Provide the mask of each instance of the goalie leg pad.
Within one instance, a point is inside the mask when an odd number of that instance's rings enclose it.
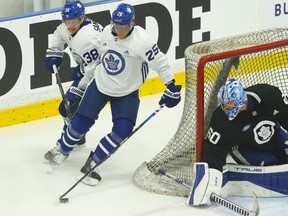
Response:
[[[221,191],[221,195],[228,196],[228,195],[235,196],[252,196],[252,191],[258,197],[282,197],[288,195],[288,171],[288,164],[281,165],[265,166],[249,166],[230,164],[226,164],[223,168],[223,187]]]
[[[190,194],[188,198],[188,204],[194,206],[196,206],[204,204],[211,204],[210,197],[212,193],[219,194],[220,194],[222,186],[222,183],[223,179],[222,174],[219,170],[213,169],[209,169],[208,164],[206,163],[195,163],[194,166],[194,183],[192,186]]]
[[[198,205],[200,204],[206,190],[207,185],[209,180],[208,167],[207,163],[197,163],[195,164],[194,165],[194,182],[192,186],[190,194],[188,200],[188,204],[191,205]]]

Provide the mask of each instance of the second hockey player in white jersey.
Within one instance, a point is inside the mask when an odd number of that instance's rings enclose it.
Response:
[[[111,108],[113,125],[112,131],[100,140],[94,152],[91,152],[85,164],[81,170],[82,174],[88,173],[93,166],[100,163],[105,160],[118,149],[121,143],[132,131],[135,124],[140,102],[138,92],[140,87],[147,78],[149,67],[158,72],[161,79],[167,87],[159,103],[164,104],[168,107],[175,107],[180,101],[180,94],[181,86],[174,84],[175,80],[170,68],[167,57],[161,52],[156,43],[152,40],[144,29],[139,26],[135,25],[135,15],[134,8],[129,4],[121,3],[113,13],[111,25],[106,26],[101,37],[100,53],[101,64],[97,65],[95,72],[95,77],[89,85],[86,90],[76,115],[72,120],[68,128],[66,128],[61,138],[61,147],[57,155],[50,164],[55,165],[60,165],[65,161],[75,145],[90,129],[97,119],[100,112],[109,101]],[[90,185],[94,185],[102,179],[96,169],[94,170],[82,181]]]
[[[75,112],[86,88],[91,79],[94,77],[94,72],[95,66],[99,60],[100,38],[103,28],[100,24],[93,21],[85,16],[85,7],[79,0],[74,2],[69,2],[64,5],[61,15],[63,21],[54,32],[50,42],[49,48],[47,49],[45,61],[46,67],[50,73],[54,73],[53,66],[54,65],[59,69],[62,63],[63,53],[66,43],[69,48],[74,60],[77,64],[72,73],[72,77],[73,82],[65,96],[68,102],[71,113]],[[66,110],[63,101],[59,105],[59,111],[65,120],[65,129],[67,122],[69,124],[70,119],[68,119]],[[47,152],[44,157],[49,161],[53,159],[59,147],[59,144],[55,148]],[[85,144],[85,136],[77,143],[80,144]],[[61,142],[58,139],[58,144]]]

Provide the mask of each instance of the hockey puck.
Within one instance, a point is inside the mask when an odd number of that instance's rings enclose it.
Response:
[[[69,198],[60,198],[60,202],[63,203],[68,203],[69,202]]]

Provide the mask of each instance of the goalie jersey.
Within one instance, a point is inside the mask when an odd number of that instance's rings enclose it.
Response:
[[[242,146],[259,151],[266,151],[273,152],[277,145],[277,131],[279,131],[280,124],[284,129],[288,130],[288,109],[287,102],[283,99],[281,91],[276,87],[266,84],[258,84],[245,89],[248,99],[248,109],[240,112],[233,121],[229,121],[227,117],[219,105],[214,112],[211,119],[209,131],[208,129],[207,136],[204,142],[203,155],[202,160],[208,163],[210,168],[215,168],[222,171],[222,166],[225,165],[228,152],[235,146]]]
[[[167,58],[159,49],[156,43],[152,41],[145,30],[141,27],[136,25],[132,30],[128,36],[128,37],[122,40],[113,34],[112,25],[109,25],[104,28],[101,38],[100,52],[101,54],[101,64],[96,67],[95,74],[95,79],[98,89],[104,94],[117,97],[125,96],[139,89],[146,79],[149,71],[149,66],[158,73],[164,84],[169,82],[174,79],[173,73],[171,73],[170,66]]]

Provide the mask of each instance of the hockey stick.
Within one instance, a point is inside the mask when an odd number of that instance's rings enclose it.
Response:
[[[254,199],[253,203],[253,207],[251,211],[245,208],[226,199],[214,193],[212,193],[210,199],[212,203],[216,203],[228,209],[233,211],[239,215],[250,216],[258,216],[260,211],[258,201],[256,196],[253,192]],[[171,179],[180,184],[181,184],[190,189],[192,185],[188,185],[184,180],[176,178],[176,177],[168,173],[164,170],[162,169],[158,169],[158,172],[163,175]]]
[[[52,65],[53,69],[57,82],[62,98],[63,102],[67,115],[68,118],[71,119],[73,118],[73,113],[71,113],[68,103],[67,99],[66,99],[63,87],[61,83],[61,80],[56,65]]]
[[[69,198],[65,198],[66,195],[72,190],[85,178],[98,166],[108,159],[111,155],[110,153],[109,155],[93,167],[92,167],[90,171],[84,175],[69,189],[63,194],[59,197],[59,199],[61,203],[65,203],[69,201]],[[133,135],[144,125],[154,116],[163,108],[167,105],[163,104],[156,110],[147,118],[136,128],[118,145],[114,152],[116,152],[119,148],[122,145]]]

